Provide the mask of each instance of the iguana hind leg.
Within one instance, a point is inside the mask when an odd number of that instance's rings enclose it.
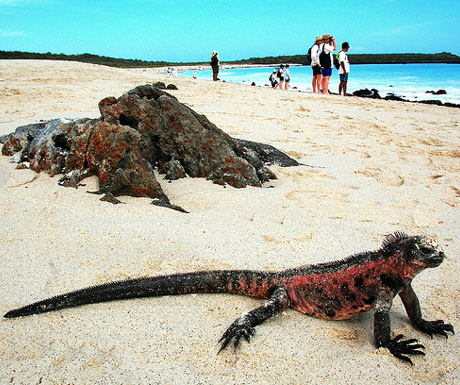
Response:
[[[265,304],[249,312],[242,314],[238,319],[233,322],[223,335],[219,341],[223,343],[218,353],[225,349],[232,339],[235,339],[233,344],[235,349],[238,345],[241,337],[245,338],[247,342],[250,342],[250,338],[254,335],[255,331],[254,327],[263,322],[267,319],[282,312],[284,310],[289,307],[289,298],[286,290],[282,288],[278,288],[273,293]]]

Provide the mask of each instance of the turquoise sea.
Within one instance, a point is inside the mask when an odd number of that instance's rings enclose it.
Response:
[[[460,64],[380,64],[356,65],[352,64],[348,84],[348,92],[366,88],[371,89],[376,88],[382,97],[390,93],[412,100],[424,100],[433,99],[460,104]],[[253,82],[258,86],[269,86],[268,78],[275,67],[261,67],[256,68],[224,69],[220,71],[219,77],[222,81],[249,84]],[[311,83],[312,73],[311,68],[306,66],[290,66],[291,79],[290,88],[308,92],[312,91]],[[333,69],[329,88],[331,92],[337,92],[339,81],[338,71]],[[212,79],[211,69],[196,71],[197,78]],[[437,95],[427,94],[426,91],[446,90],[447,95]],[[185,71],[178,75],[192,77],[194,71]]]

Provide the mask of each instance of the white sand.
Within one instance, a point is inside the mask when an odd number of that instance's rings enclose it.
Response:
[[[169,183],[159,179],[171,201],[191,211],[188,215],[150,205],[150,199],[121,197],[126,205],[110,205],[85,191],[97,189],[95,178],[85,179],[86,187],[75,189],[58,187],[58,178],[14,168],[7,157],[0,156],[1,237],[0,242],[0,313],[58,293],[113,280],[164,273],[223,268],[279,269],[332,260],[379,247],[384,235],[397,230],[434,236],[444,247],[448,258],[439,268],[425,271],[413,281],[427,319],[444,319],[460,331],[460,130],[460,110],[442,107],[309,94],[163,76],[151,70],[130,70],[67,62],[2,60],[0,64],[0,135],[9,133],[19,125],[57,117],[99,117],[98,101],[106,96],[118,96],[137,85],[160,80],[179,86],[174,95],[231,135],[272,144],[304,163],[318,167],[272,168],[280,178],[260,188],[233,189],[220,187],[206,180],[189,178]],[[452,384],[460,382],[460,336],[431,338],[411,328],[400,300],[396,298],[392,310],[393,332],[417,338],[426,346],[426,357],[413,357],[413,367],[374,347],[371,312],[347,321],[330,322],[311,318],[291,310],[260,325],[250,345],[244,342],[235,353],[231,348],[216,356],[220,335],[241,313],[260,305],[262,301],[231,295],[194,295],[132,300],[93,305],[0,322],[0,382],[19,384],[304,384]]]

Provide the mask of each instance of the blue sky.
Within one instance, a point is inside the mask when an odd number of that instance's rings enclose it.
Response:
[[[218,50],[222,61],[256,57],[301,54],[306,53],[316,35],[327,33],[336,36],[338,43],[349,41],[351,48],[349,53],[404,53],[408,52],[433,53],[446,51],[460,55],[460,0],[366,0],[331,0],[327,1],[289,0],[278,1],[266,0],[162,0],[0,0],[0,50],[75,54],[88,53],[121,58],[186,62],[191,61],[208,61],[213,50]]]

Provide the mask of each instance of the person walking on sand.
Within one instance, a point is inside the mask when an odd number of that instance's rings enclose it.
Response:
[[[317,36],[314,44],[311,48],[310,52],[311,58],[311,65],[313,73],[313,77],[312,82],[313,93],[321,92],[320,83],[321,85],[321,68],[319,60],[319,52],[320,46],[322,42],[322,36]]]
[[[283,88],[284,76],[284,65],[282,64],[281,63],[280,67],[277,72],[278,82],[277,86],[280,90],[281,89]]]
[[[211,65],[213,73],[213,81],[215,81],[219,80],[218,77],[220,62],[218,54],[217,50],[213,51],[211,58]]]
[[[323,94],[329,94],[329,89],[328,91],[330,77],[332,73],[333,59],[332,52],[337,49],[334,36],[333,38],[328,34],[324,34],[322,37],[323,42],[320,49],[320,55],[319,53],[320,61],[322,78],[321,79],[321,88]]]
[[[347,97],[347,86],[348,76],[350,69],[350,65],[347,53],[349,49],[349,43],[345,41],[342,45],[342,49],[339,53],[339,58],[338,56],[340,66],[339,69],[339,73],[340,81],[338,91],[340,96],[343,89],[343,95]]]
[[[289,86],[290,79],[290,72],[289,70],[290,66],[288,63],[285,67],[284,81],[285,83],[285,90],[288,90]]]

